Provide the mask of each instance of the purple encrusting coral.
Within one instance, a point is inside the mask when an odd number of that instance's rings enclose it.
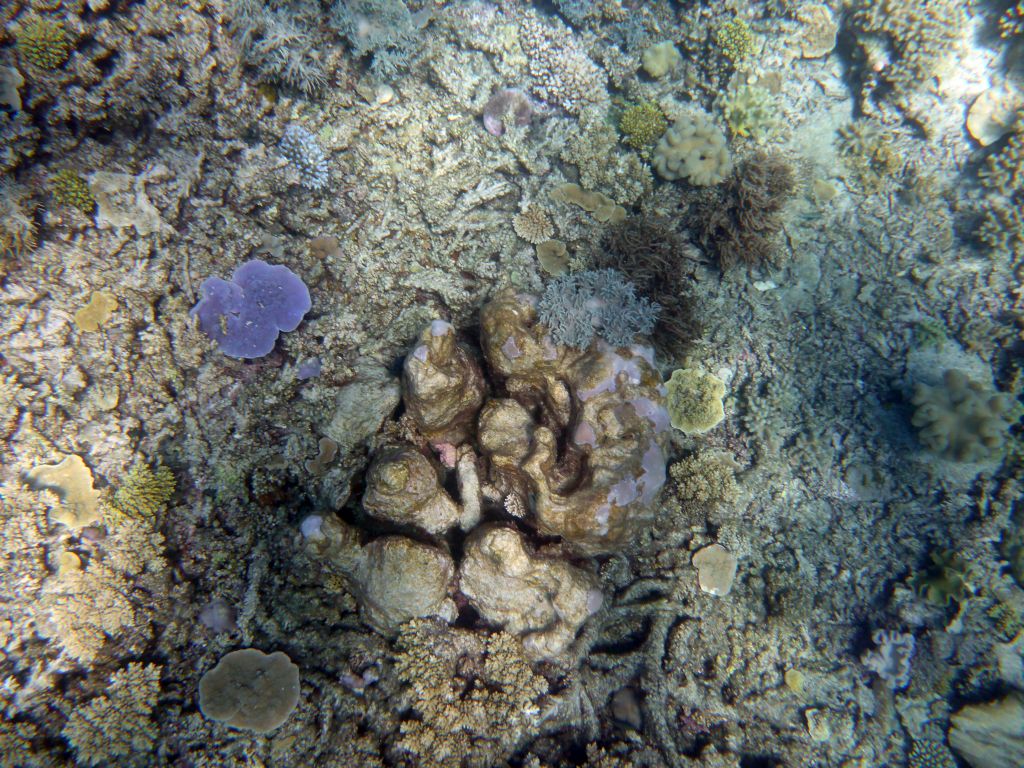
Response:
[[[228,356],[242,358],[259,358],[271,352],[280,332],[294,331],[312,305],[308,289],[298,276],[285,266],[268,264],[261,260],[250,260],[236,269],[230,282],[217,277],[207,278],[200,287],[201,299],[189,313],[198,317],[201,330],[219,344],[220,350]]]
[[[483,121],[486,130],[493,135],[500,136],[505,132],[505,116],[510,115],[515,125],[523,127],[529,124],[533,113],[533,107],[528,96],[518,89],[500,89],[494,92],[484,108]]]

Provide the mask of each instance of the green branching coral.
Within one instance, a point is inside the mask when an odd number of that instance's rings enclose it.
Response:
[[[105,516],[107,522],[115,525],[120,521],[126,519],[147,519],[152,518],[164,510],[175,490],[175,480],[171,470],[163,466],[157,467],[155,471],[144,464],[138,464],[131,469],[111,500],[110,508]]]
[[[54,199],[58,204],[76,208],[88,215],[92,214],[95,208],[96,202],[90,190],[87,182],[78,174],[68,169],[63,169],[50,176],[50,188]]]
[[[648,151],[661,137],[669,125],[665,115],[659,106],[653,102],[645,102],[628,106],[622,113],[619,123],[619,128],[623,135],[623,142],[637,150]]]
[[[971,593],[968,581],[968,563],[952,550],[939,549],[931,552],[929,556],[929,564],[911,578],[910,584],[914,592],[930,604],[937,606],[945,606],[953,603],[960,604]]]
[[[720,55],[735,67],[753,54],[756,48],[754,35],[747,23],[741,19],[733,19],[722,24],[714,30],[714,42]]]
[[[733,135],[745,138],[751,138],[759,142],[764,140],[770,134],[776,123],[772,95],[767,89],[758,86],[741,85],[728,91],[722,98],[720,104],[726,122]]]
[[[41,69],[52,70],[62,66],[67,60],[72,49],[72,42],[63,24],[57,21],[35,17],[27,21],[17,30],[16,45],[21,57],[31,64]]]

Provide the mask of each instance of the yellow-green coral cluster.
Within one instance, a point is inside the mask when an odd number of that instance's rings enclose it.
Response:
[[[714,41],[720,55],[730,63],[736,65],[748,58],[755,52],[756,48],[754,35],[747,23],[741,19],[733,19],[718,26],[714,33]]]
[[[138,520],[152,518],[164,510],[175,490],[175,480],[172,472],[167,467],[159,466],[154,470],[143,464],[138,464],[131,469],[111,500],[110,509],[106,517],[108,523],[114,524],[127,518]]]
[[[72,42],[62,22],[36,17],[27,21],[17,30],[16,45],[22,58],[38,68],[50,70],[58,68],[66,62],[72,49]]]
[[[744,84],[729,90],[723,97],[721,101],[722,112],[728,126],[733,135],[762,141],[769,135],[775,124],[772,95],[768,90],[760,86]]]
[[[96,202],[85,179],[75,172],[68,169],[63,169],[50,176],[50,188],[54,199],[58,204],[77,208],[87,215],[92,213],[95,208]]]
[[[668,126],[668,122],[664,113],[655,102],[644,102],[628,106],[622,113],[619,123],[619,127],[625,143],[637,150],[648,150],[661,138]]]

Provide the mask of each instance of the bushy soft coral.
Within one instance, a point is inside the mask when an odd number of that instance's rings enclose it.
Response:
[[[420,29],[430,18],[429,13],[413,15],[402,0],[338,0],[331,9],[330,22],[346,39],[356,57],[372,56],[371,67],[374,72],[384,77],[392,77],[401,69],[407,66],[418,43]]]
[[[562,275],[549,283],[538,305],[539,321],[548,327],[555,342],[579,349],[588,347],[596,334],[613,346],[628,346],[634,342],[636,335],[648,335],[653,329],[660,307],[643,297],[635,297],[635,287],[614,270],[604,269]]]

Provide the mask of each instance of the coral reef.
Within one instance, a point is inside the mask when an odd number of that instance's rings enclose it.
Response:
[[[294,331],[311,307],[311,298],[307,287],[295,273],[283,265],[272,265],[255,258],[237,267],[230,282],[214,276],[205,279],[200,287],[201,298],[189,314],[198,317],[200,329],[216,343],[225,355],[242,358],[259,358],[271,353],[280,333]]]
[[[880,192],[884,186],[894,178],[904,163],[892,144],[891,137],[886,134],[874,123],[861,119],[840,128],[837,143],[838,149],[851,173],[853,179],[868,195]]]
[[[779,155],[759,152],[742,162],[725,184],[704,199],[697,202],[690,214],[690,220],[697,244],[716,257],[722,269],[728,269],[740,263],[755,264],[771,259],[776,253],[776,238],[782,226],[782,211],[794,192],[795,180],[791,166]]]
[[[0,177],[0,259],[18,255],[35,247],[36,226],[31,214],[27,191],[8,177]]]
[[[647,47],[642,51],[641,60],[644,69],[651,77],[661,78],[677,69],[682,61],[682,56],[670,39]]]
[[[929,553],[929,563],[914,575],[910,581],[911,588],[928,603],[938,606],[945,606],[951,603],[961,604],[970,593],[970,588],[967,581],[968,575],[968,564],[952,550],[939,549]]]
[[[409,65],[417,48],[420,30],[430,19],[430,13],[413,15],[403,0],[339,0],[333,4],[329,17],[331,25],[346,38],[356,58],[371,56],[371,69],[382,77],[392,77]]]
[[[915,639],[912,634],[880,629],[872,633],[872,639],[876,647],[862,656],[863,665],[895,689],[905,688],[910,682],[911,664],[915,649]]]
[[[67,60],[73,47],[67,31],[60,21],[48,18],[32,17],[21,23],[16,30],[16,47],[21,57],[30,64],[44,70],[51,70],[62,66]]]
[[[675,370],[666,384],[667,394],[667,407],[672,426],[689,435],[703,434],[709,431],[722,421],[725,416],[723,402],[725,394],[725,383],[711,374],[698,369],[688,368]]]
[[[410,689],[409,704],[416,718],[403,721],[398,746],[426,768],[439,768],[457,763],[475,768],[500,764],[528,737],[537,735],[552,710],[547,705],[549,686],[544,677],[533,671],[515,636],[501,631],[484,639],[474,632],[420,620],[407,624],[400,635],[395,663],[398,676]]]
[[[732,172],[732,163],[724,134],[712,122],[708,115],[700,113],[694,114],[676,119],[655,147],[652,163],[656,171],[664,178],[670,180],[684,179],[695,185],[704,186],[718,184]]]
[[[601,247],[593,259],[594,267],[600,269],[615,269],[635,285],[640,294],[648,297],[660,307],[654,333],[657,342],[666,342],[671,346],[684,346],[700,336],[701,328],[693,295],[694,284],[685,264],[696,259],[695,250],[670,224],[667,218],[640,215],[631,217],[619,224],[608,228],[601,242]]]
[[[130,470],[114,493],[104,516],[105,522],[115,526],[119,519],[127,518],[141,520],[151,519],[164,511],[176,488],[175,478],[170,469],[164,466],[158,466],[155,470],[144,464],[136,464]]]
[[[483,115],[484,128],[493,135],[500,136],[505,132],[505,118],[510,117],[512,124],[518,127],[524,127],[529,125],[533,114],[533,106],[528,98],[523,92],[516,89],[499,89],[493,93],[484,108]]]
[[[513,227],[517,235],[532,244],[537,245],[552,238],[554,234],[554,227],[546,211],[538,205],[531,203],[522,211],[513,218]]]
[[[902,0],[861,0],[845,20],[860,50],[865,68],[865,94],[872,94],[878,82],[887,85],[898,104],[905,105],[908,98],[932,78],[940,74],[960,42],[967,27],[967,13],[963,4],[954,0],[930,0],[924,3]]]
[[[315,15],[298,3],[276,8],[262,0],[231,0],[226,4],[231,34],[235,37],[245,63],[256,69],[260,77],[272,83],[280,83],[309,96],[322,90],[327,85],[327,75],[313,37]]]
[[[532,10],[525,10],[520,19],[520,44],[528,60],[528,67],[532,80],[532,89],[540,99],[562,108],[572,114],[579,114],[587,105],[607,101],[606,78],[603,71],[588,57],[569,28],[556,19],[544,17]]]
[[[58,204],[75,207],[87,215],[91,215],[95,208],[96,203],[85,179],[75,172],[68,169],[61,169],[50,178],[50,187],[53,198]]]
[[[743,84],[732,88],[724,94],[719,103],[724,118],[732,134],[744,138],[750,138],[757,142],[765,141],[776,125],[775,109],[771,93],[766,89],[756,85]]]
[[[754,35],[748,24],[743,19],[733,18],[720,24],[714,29],[713,36],[714,48],[721,57],[733,67],[740,65],[754,54],[756,47]]]
[[[661,138],[668,126],[667,120],[662,109],[654,102],[643,102],[638,104],[632,104],[623,109],[619,122],[619,128],[623,135],[623,141],[634,149],[641,150],[648,149]]]

